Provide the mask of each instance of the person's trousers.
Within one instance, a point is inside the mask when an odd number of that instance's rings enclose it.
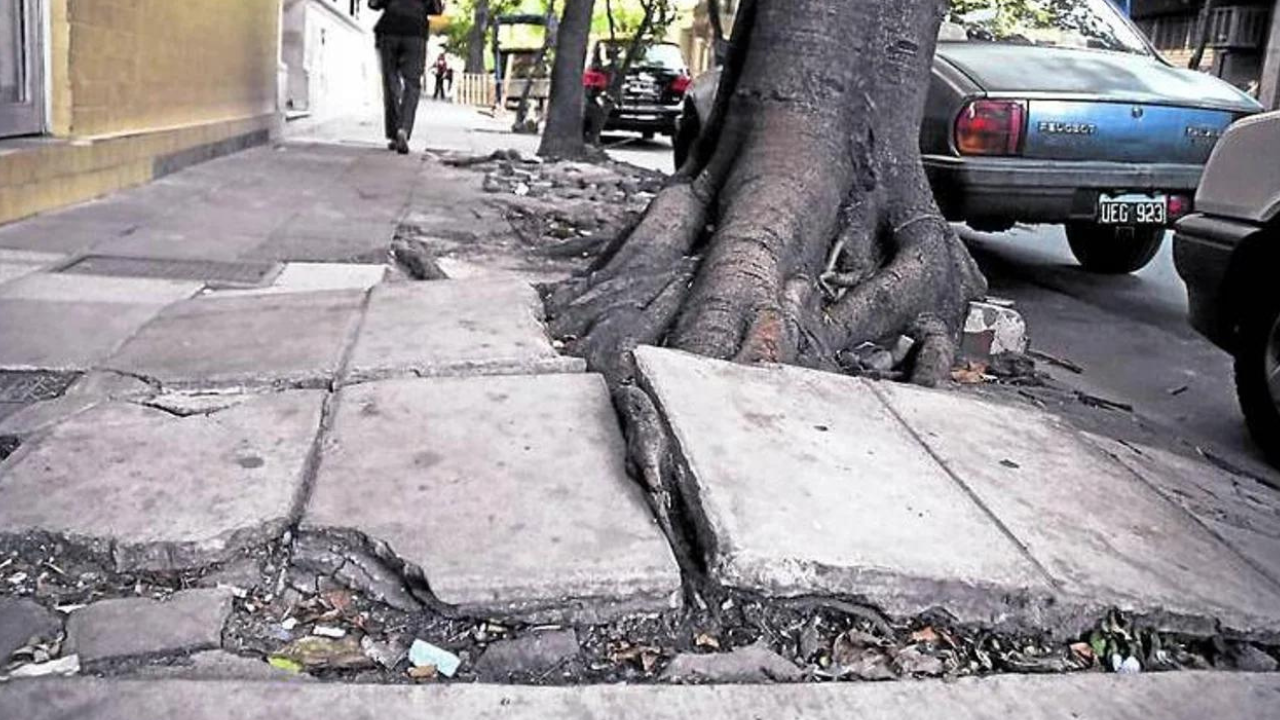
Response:
[[[383,81],[385,135],[389,139],[394,139],[398,130],[404,130],[407,136],[411,137],[422,90],[422,77],[425,69],[426,49],[426,39],[422,37],[408,36],[380,35],[377,39],[377,47],[380,57]]]

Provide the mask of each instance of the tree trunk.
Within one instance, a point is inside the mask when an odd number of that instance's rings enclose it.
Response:
[[[483,74],[485,70],[486,39],[489,25],[489,17],[490,13],[489,0],[475,0],[473,19],[473,24],[468,41],[468,50],[464,72],[471,74]]]
[[[538,152],[541,157],[580,158],[587,153],[583,139],[584,93],[583,77],[594,4],[594,0],[567,0],[558,31],[557,49],[552,72],[550,97],[546,123]]]
[[[745,0],[737,17],[715,108],[689,158],[632,231],[610,243],[588,273],[552,289],[547,297],[552,332],[611,382],[621,409],[649,406],[634,401],[632,349],[641,344],[662,344],[711,357],[746,362],[783,362],[837,370],[842,353],[865,342],[889,342],[905,334],[916,341],[909,363],[912,380],[929,386],[948,376],[968,302],[985,294],[986,280],[936,206],[921,163],[917,140],[944,0]]]

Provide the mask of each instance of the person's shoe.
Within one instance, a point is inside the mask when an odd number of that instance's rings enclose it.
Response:
[[[397,143],[395,139],[390,139],[387,143],[387,149],[393,151],[397,150]]]
[[[407,134],[403,129],[398,131],[394,143],[396,152],[403,155],[409,153],[409,148]]]

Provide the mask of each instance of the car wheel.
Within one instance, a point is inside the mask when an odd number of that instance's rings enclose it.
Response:
[[[1235,352],[1235,376],[1239,401],[1249,428],[1256,442],[1264,451],[1272,463],[1280,465],[1280,293],[1271,292],[1268,297],[1261,291],[1250,298],[1251,304],[1241,319]]]
[[[699,120],[696,113],[687,107],[673,140],[675,167],[678,171],[685,164],[701,131]]]
[[[1146,266],[1158,251],[1164,240],[1166,230],[1162,227],[1106,226],[1094,223],[1071,223],[1066,226],[1068,242],[1074,256],[1087,271],[1104,274],[1122,274],[1134,272]]]

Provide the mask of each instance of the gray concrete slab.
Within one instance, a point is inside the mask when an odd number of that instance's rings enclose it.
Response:
[[[55,640],[62,630],[62,621],[56,614],[33,601],[25,598],[0,597],[0,667],[6,664],[11,654],[34,638],[46,641]]]
[[[233,596],[229,590],[220,589],[183,590],[162,601],[140,597],[99,600],[71,613],[67,621],[67,640],[63,653],[79,655],[82,665],[119,658],[183,653],[220,647],[223,626],[231,612]]]
[[[366,318],[352,355],[349,371],[351,380],[413,375],[434,376],[496,374],[531,374],[549,372],[580,372],[586,368],[579,359],[562,357],[550,342],[542,322],[542,302],[531,285],[507,280],[477,280],[405,283],[379,286],[373,290]]]
[[[41,266],[30,264],[6,262],[0,262],[0,285],[12,280],[19,278],[39,270]]]
[[[121,348],[104,365],[111,369],[153,378],[168,387],[198,387],[202,388],[313,385],[327,382],[335,376],[356,329],[365,294],[360,290],[242,297],[222,297],[215,293],[170,307]]]
[[[1280,493],[1250,478],[1229,473],[1207,463],[1146,445],[1127,445],[1090,434],[1090,439],[1153,486],[1172,502],[1179,504],[1271,578],[1280,582]]]
[[[864,380],[789,367],[752,368],[644,346],[636,354],[639,370],[669,422],[689,472],[688,496],[698,498],[700,530],[711,553],[710,572],[724,584],[774,595],[839,594],[862,596],[895,614],[911,615],[939,605],[966,621],[995,622],[1025,610],[1020,604],[1049,593],[1047,579],[881,403]]]
[[[323,262],[383,264],[388,260],[392,234],[388,232],[385,236],[365,234],[352,236],[332,237],[294,235],[270,237],[259,246],[242,254],[241,260],[274,260],[294,262]]]
[[[31,300],[0,299],[0,367],[13,369],[32,368],[83,370],[95,367],[162,310],[163,305],[90,302],[66,302]]]
[[[274,537],[289,523],[296,495],[302,487],[304,466],[319,426],[323,391],[291,391],[262,396],[215,413],[184,418],[127,402],[112,402],[89,409],[23,446],[5,461],[0,477],[0,528],[7,533],[45,531],[93,542],[111,541],[117,565],[122,568],[163,569],[198,566],[224,558],[239,548]]]
[[[0,248],[0,263],[33,264],[39,266],[50,265],[66,258],[66,254],[39,251],[6,249]]]
[[[97,254],[137,257],[176,258],[231,261],[259,246],[266,240],[266,234],[231,233],[220,229],[212,231],[210,227],[192,224],[182,232],[143,228],[134,233],[100,242],[94,246],[93,252]]]
[[[338,263],[295,263],[286,264],[269,287],[233,290],[220,292],[220,296],[237,295],[264,295],[284,293],[315,292],[337,290],[367,290],[382,282],[388,273],[385,265]]]
[[[1138,613],[1220,619],[1229,629],[1280,632],[1280,587],[1128,469],[1083,439],[1081,434],[1054,417],[1031,409],[987,402],[953,392],[924,390],[900,384],[880,383],[876,389],[948,469],[990,510],[1052,577],[1068,598],[1101,608],[1116,606]]]
[[[961,720],[1061,720],[1065,718],[1105,718],[1109,720],[1257,720],[1274,717],[1280,702],[1280,676],[1272,674],[1191,672],[1126,675],[1079,673],[1067,676],[1005,676],[954,681],[704,686],[696,687],[604,685],[580,687],[515,687],[499,685],[379,685],[234,681],[127,681],[90,678],[30,680],[0,684],[0,703],[17,717],[32,720],[91,717],[97,720],[220,720],[231,717],[247,720],[297,720],[365,718],[416,718],[486,720],[529,718],[643,720],[739,720],[743,718],[805,718],[815,720],[898,720],[927,714]]]
[[[347,387],[340,392],[335,420],[303,522],[302,529],[351,528],[388,545],[399,558],[422,570],[437,599],[480,614],[598,618],[629,610],[662,610],[678,598],[680,579],[674,559],[639,490],[625,474],[623,442],[605,385],[598,376],[576,375],[392,380]]]
[[[204,287],[198,282],[66,273],[41,273],[29,275],[0,287],[0,300],[29,300],[59,302],[140,304],[166,305],[192,297]]]
[[[126,220],[85,221],[61,219],[57,216],[39,216],[0,227],[0,247],[4,248],[66,253],[82,251],[101,241],[122,235],[136,227],[136,223]]]

